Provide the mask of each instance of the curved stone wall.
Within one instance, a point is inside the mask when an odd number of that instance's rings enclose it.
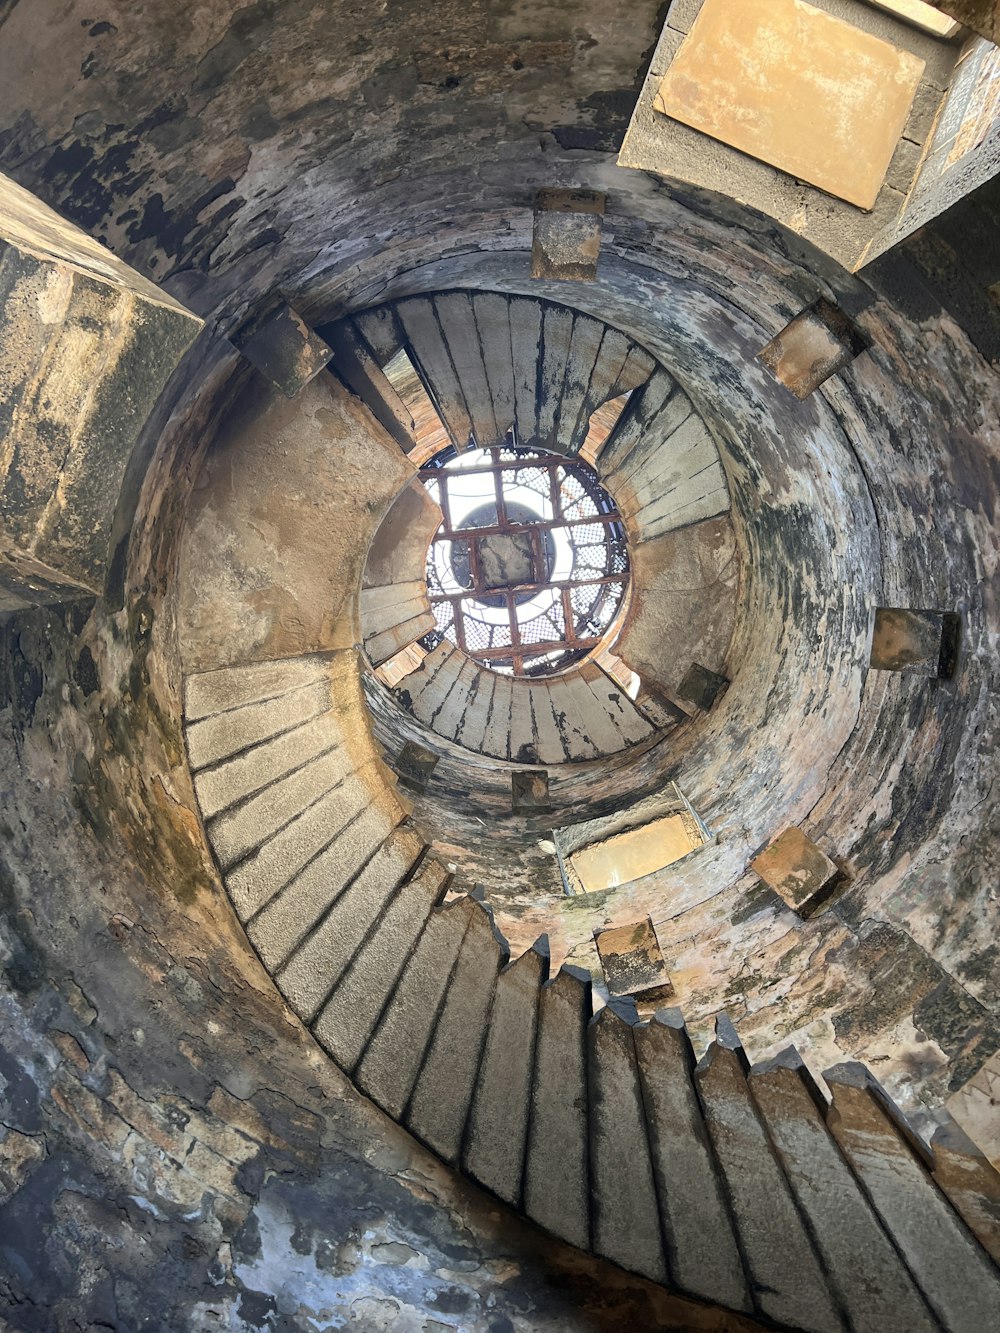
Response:
[[[377,14],[346,6],[189,3],[91,9],[19,2],[1,8],[0,167],[208,321],[148,416],[119,505],[107,589],[96,606],[22,612],[2,632],[4,1019],[0,1311],[13,1328],[265,1326],[353,1320],[374,1328],[443,1323],[485,1333],[516,1327],[751,1327],[753,1318],[681,1301],[541,1239],[459,1182],[359,1096],[318,1050],[252,955],[210,858],[180,730],[181,646],[190,670],[353,649],[362,554],[347,538],[367,499],[380,511],[409,476],[399,445],[378,437],[391,477],[371,466],[372,423],[359,403],[314,382],[274,435],[311,413],[317,474],[284,513],[271,501],[290,480],[280,458],[235,448],[281,407],[220,339],[279,293],[315,324],[405,296],[471,287],[560,300],[566,288],[528,277],[533,195],[539,186],[587,187],[608,193],[597,283],[573,286],[576,308],[617,325],[668,365],[712,428],[731,483],[743,579],[725,699],[647,752],[616,759],[637,794],[679,776],[718,839],[664,882],[625,886],[617,905],[632,916],[652,911],[698,1045],[721,1006],[733,1011],[756,1058],[796,1039],[821,1068],[845,1055],[868,1058],[904,1107],[930,1117],[997,1048],[994,744],[996,377],[963,330],[919,284],[892,305],[768,222],[721,198],[681,191],[612,164],[660,19],[652,4],[609,23],[605,7],[398,6]],[[671,1087],[695,1093],[737,1214],[760,1196],[745,1186],[746,1144],[756,1143],[803,1244],[799,1272],[844,1273],[845,1254],[817,1250],[823,1203],[798,1176],[806,1140],[829,1175],[895,1245],[938,1324],[980,1328],[992,1310],[946,1303],[951,1251],[925,1249],[927,1218],[969,1241],[903,1137],[870,1154],[883,1111],[844,1075],[833,1117],[785,1109],[803,1085],[793,1069],[745,1079],[724,1030],[705,1072]],[[873,347],[804,403],[789,398],[754,359],[761,347],[818,294],[850,305]],[[929,607],[962,613],[959,670],[947,683],[866,671],[874,606]],[[846,870],[849,885],[827,912],[803,923],[759,885],[747,862],[787,822],[802,825]],[[667,1023],[636,1031],[609,1016],[586,1031],[597,1076],[587,1087],[596,1170],[629,1180],[603,1118],[646,1041],[672,1042]],[[217,500],[226,494],[242,562],[215,603],[177,594],[221,572],[192,565],[179,540],[188,513],[207,553],[224,549]],[[828,1304],[784,1305],[762,1255],[754,1311],[802,1327],[828,1324]],[[601,901],[552,919],[553,963],[584,949],[607,910]],[[609,770],[578,764],[563,795],[599,809]],[[455,819],[466,846],[507,773],[499,772]],[[852,1276],[835,1287],[833,1325],[865,1326]],[[359,448],[354,474],[323,473],[329,430]],[[582,983],[564,981],[544,993],[583,1030]],[[586,1219],[616,1263],[620,1213]],[[654,1141],[634,1197],[659,1206]],[[517,914],[516,954],[552,904]],[[900,1209],[886,1182],[906,1177],[923,1203]],[[307,535],[311,564],[292,558],[289,530]],[[352,519],[332,531],[318,499]],[[542,969],[529,953],[517,979]]]

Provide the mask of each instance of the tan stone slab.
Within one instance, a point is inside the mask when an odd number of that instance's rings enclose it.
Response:
[[[678,813],[665,816],[575,851],[570,856],[573,867],[588,890],[592,891],[616,886],[640,878],[677,861],[704,841],[692,820]]]
[[[594,938],[610,993],[616,996],[631,996],[648,1001],[668,998],[674,992],[651,918],[647,917],[641,921],[596,932]]]
[[[653,105],[657,111],[868,211],[873,208],[911,107],[926,62],[800,0],[707,0],[661,83]]]
[[[784,900],[786,904],[803,917],[811,915],[827,895],[832,883],[839,874],[837,865],[797,827],[789,827],[771,845],[751,862],[751,866],[758,876]]]

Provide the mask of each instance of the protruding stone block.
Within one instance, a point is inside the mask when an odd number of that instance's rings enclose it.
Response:
[[[932,610],[918,610],[899,608],[876,608],[870,662],[871,669],[895,671],[934,677],[950,677],[955,669],[961,620],[959,614]]]
[[[726,677],[697,663],[692,663],[677,689],[680,698],[693,704],[702,711],[708,711],[728,688],[730,682]]]
[[[758,357],[777,380],[799,399],[805,399],[823,383],[846,366],[869,347],[868,340],[840,308],[821,298],[797,316],[763,348]]]
[[[409,740],[404,745],[394,766],[403,787],[417,794],[422,794],[426,789],[427,784],[439,761],[439,755],[415,742]]]
[[[759,855],[751,861],[751,867],[766,884],[775,891],[792,910],[803,918],[813,914],[829,896],[842,874],[835,863],[797,827],[789,827]]]
[[[596,280],[606,196],[602,193],[586,190],[560,189],[545,189],[537,192],[535,202],[531,277],[536,278],[591,282]]]
[[[314,333],[299,315],[283,302],[269,307],[246,323],[232,335],[230,340],[240,353],[268,378],[289,398],[293,397],[327,365],[334,351]]]
[[[535,769],[527,771],[512,771],[512,809],[514,813],[542,813],[551,810],[547,770]]]
[[[34,605],[79,599],[103,592],[113,547],[128,530],[139,484],[132,461],[144,427],[168,379],[201,328],[201,320],[14,182],[0,175],[0,595],[0,614]]]
[[[611,996],[630,996],[637,1000],[652,1002],[668,998],[674,992],[651,918],[647,917],[643,920],[626,926],[595,932],[594,939]]]

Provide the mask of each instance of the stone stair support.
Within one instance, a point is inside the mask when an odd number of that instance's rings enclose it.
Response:
[[[747,1084],[747,1060],[729,1023],[721,1019],[717,1025],[716,1040],[696,1069],[696,1083],[717,1158],[721,1165],[756,1304],[763,1315],[787,1326],[816,1333],[842,1333],[847,1326],[838,1311],[782,1169],[777,1160]]]
[[[379,1022],[352,1077],[359,1087],[393,1118],[400,1119],[406,1111],[434,1031],[465,935],[479,906],[470,898],[464,897],[430,914],[416,947],[407,962]]]
[[[501,440],[515,424],[516,416],[514,374],[511,341],[510,310],[507,298],[499,293],[477,293],[471,298],[493,407],[494,419],[498,436]]]
[[[509,302],[510,338],[513,364],[517,438],[519,443],[527,444],[538,436],[538,414],[537,393],[544,307],[536,300],[514,297]]]
[[[587,395],[598,359],[604,335],[604,325],[598,321],[577,313],[574,322],[561,399],[559,405],[553,444],[555,452],[565,454],[576,452],[580,446],[576,442],[578,420]]]
[[[936,1323],[889,1238],[885,1233],[830,1133],[820,1109],[821,1098],[796,1051],[790,1049],[769,1062],[750,1071],[749,1086],[801,1210],[807,1220],[839,1304],[854,1333],[933,1333]]]
[[[562,307],[546,306],[544,310],[539,378],[539,388],[535,439],[524,442],[534,444],[544,450],[556,451],[556,433],[560,416],[560,408],[572,338],[574,317],[572,312]]]
[[[369,922],[365,939],[322,1007],[312,1025],[314,1034],[340,1067],[351,1074],[364,1054],[384,1010],[433,910],[445,893],[450,878],[443,866],[432,858],[425,858],[412,878],[404,883],[381,917]]]
[[[345,970],[361,946],[371,925],[382,920],[390,902],[415,873],[425,850],[422,840],[409,828],[397,828],[385,839],[344,890],[303,934],[285,961],[276,968],[275,978],[286,999],[307,1023],[311,1022],[323,1002],[338,984]]]
[[[369,787],[355,778],[345,783],[339,813],[345,821],[323,852],[273,895],[247,923],[247,933],[265,966],[272,972],[279,968],[314,925],[347,887],[405,815],[388,790],[374,796]]]
[[[1000,1289],[996,1269],[932,1179],[927,1168],[897,1126],[887,1108],[883,1093],[868,1071],[861,1065],[847,1062],[823,1073],[834,1097],[827,1123],[934,1313],[949,1333],[977,1333],[1000,1322]]]
[[[953,1120],[937,1127],[932,1140],[933,1161],[933,1178],[949,1199],[983,1247],[1000,1268],[1000,1174],[987,1157]]]
[[[612,1000],[589,1024],[587,1032],[589,1087],[590,1186],[594,1252],[628,1270],[660,1283],[667,1281],[655,1185],[632,1028],[638,1021],[634,1005]]]
[[[430,298],[414,297],[397,303],[395,311],[406,337],[408,353],[429,392],[437,411],[458,450],[466,449],[473,431],[472,420],[466,404],[461,383],[450,355],[434,304]]]
[[[591,985],[589,976],[578,968],[563,966],[555,978],[542,987],[540,994],[524,1183],[524,1210],[528,1217],[553,1234],[581,1249],[590,1249],[590,1202],[587,1094],[586,1028],[591,1016]]]
[[[385,430],[405,454],[409,453],[415,445],[415,426],[411,413],[398,395],[364,340],[359,335],[349,320],[325,327],[322,334],[333,350],[332,368],[345,385],[363,401]]]
[[[407,1115],[407,1126],[445,1161],[454,1166],[458,1159],[487,1032],[498,974],[509,958],[506,942],[496,931],[491,910],[472,898],[471,918],[432,1038],[415,1086]]]
[[[433,297],[440,325],[472,423],[472,431],[478,445],[482,448],[501,443],[503,437],[494,414],[492,398],[471,295],[466,292],[451,292]]]
[[[518,1207],[521,1199],[531,1094],[540,988],[548,977],[548,939],[544,936],[528,951],[504,969],[498,978],[479,1071],[471,1107],[462,1163],[465,1172],[508,1204]]]
[[[695,1056],[679,1009],[659,1010],[653,1021],[634,1030],[635,1045],[671,1280],[684,1292],[747,1313],[753,1309],[725,1190],[694,1085]]]
[[[187,730],[191,730],[192,724],[202,719],[250,704],[264,702],[289,693],[296,689],[329,679],[329,659],[327,655],[315,654],[301,657],[221,669],[187,676],[184,687],[184,708]]]

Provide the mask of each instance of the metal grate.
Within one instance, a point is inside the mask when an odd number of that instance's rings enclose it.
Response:
[[[623,520],[591,467],[580,460],[520,449],[509,441],[491,449],[442,450],[419,473],[444,517],[429,549],[426,570],[427,587],[437,626],[422,642],[429,649],[446,638],[485,666],[509,675],[535,676],[556,674],[602,645],[622,608],[629,581],[629,562]]]

